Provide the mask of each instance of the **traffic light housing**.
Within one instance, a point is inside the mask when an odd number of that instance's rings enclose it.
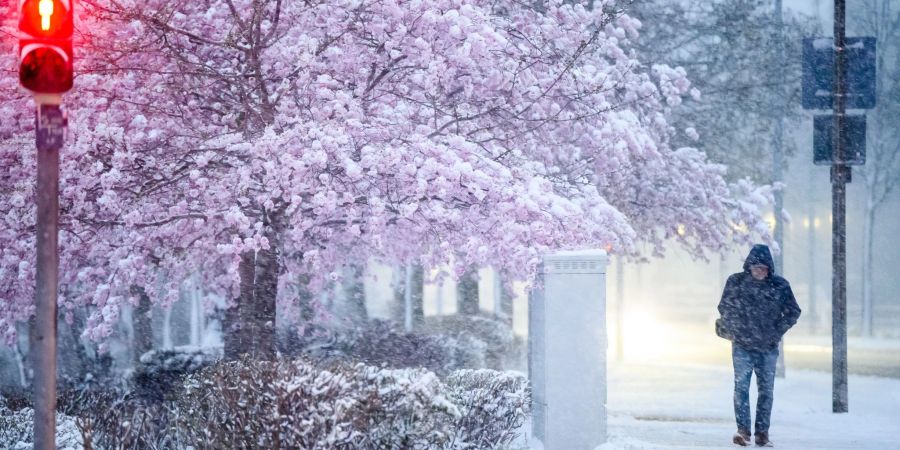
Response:
[[[19,51],[20,67],[19,76],[21,85],[32,92],[48,94],[59,94],[70,90],[73,84],[73,53],[72,49],[73,21],[73,0],[19,0]]]

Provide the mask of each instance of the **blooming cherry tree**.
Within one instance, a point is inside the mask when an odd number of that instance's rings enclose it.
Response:
[[[223,295],[237,305],[244,334],[261,353],[274,353],[275,301],[295,302],[298,278],[314,291],[335,278],[340,265],[369,258],[434,265],[452,260],[457,277],[472,265],[492,265],[515,277],[530,278],[542,253],[563,247],[598,246],[634,253],[636,242],[649,242],[658,252],[667,238],[678,239],[698,257],[766,231],[757,209],[767,201],[767,190],[744,183],[730,188],[723,179],[724,168],[708,162],[700,151],[668,145],[675,132],[665,119],[684,95],[693,95],[685,71],[664,66],[644,67],[630,45],[641,25],[607,1],[525,5],[510,1],[452,0],[325,0],[306,2],[271,0],[213,0],[205,2],[102,0],[86,4],[79,20],[84,52],[74,94],[66,102],[72,117],[70,143],[63,152],[61,302],[66,307],[94,305],[86,334],[99,340],[108,335],[122,301],[135,301],[135,286],[159,303],[172,302],[183,279],[200,273],[207,293]],[[12,195],[0,197],[7,227],[0,234],[1,329],[12,340],[14,321],[29,317],[33,278],[33,152],[26,151],[32,111],[10,77],[1,78],[0,135],[0,186]]]

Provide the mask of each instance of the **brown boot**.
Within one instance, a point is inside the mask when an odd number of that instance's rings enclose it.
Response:
[[[755,442],[757,446],[762,447],[773,447],[773,443],[769,439],[768,432],[755,432]]]
[[[749,446],[751,441],[750,440],[750,435],[749,431],[738,430],[733,437],[733,443],[740,446]]]

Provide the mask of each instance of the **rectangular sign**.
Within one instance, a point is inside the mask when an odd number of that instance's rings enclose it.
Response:
[[[802,108],[807,109],[833,109],[834,47],[832,38],[803,38],[802,67]],[[876,69],[876,39],[872,37],[846,37],[845,46],[847,54],[847,96],[846,109],[872,109],[876,103],[875,83]]]
[[[849,165],[864,165],[866,158],[866,115],[848,115],[845,116],[843,136],[845,157],[844,164]],[[814,165],[832,165],[833,145],[834,115],[814,115]]]

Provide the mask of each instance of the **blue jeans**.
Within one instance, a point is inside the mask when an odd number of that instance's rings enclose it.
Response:
[[[768,432],[773,401],[776,363],[779,353],[777,347],[771,350],[765,351],[748,350],[733,344],[732,349],[735,382],[734,389],[734,409],[738,430],[750,434],[750,416],[749,391],[752,372],[756,373],[758,393],[758,398],[756,410],[755,432]]]

